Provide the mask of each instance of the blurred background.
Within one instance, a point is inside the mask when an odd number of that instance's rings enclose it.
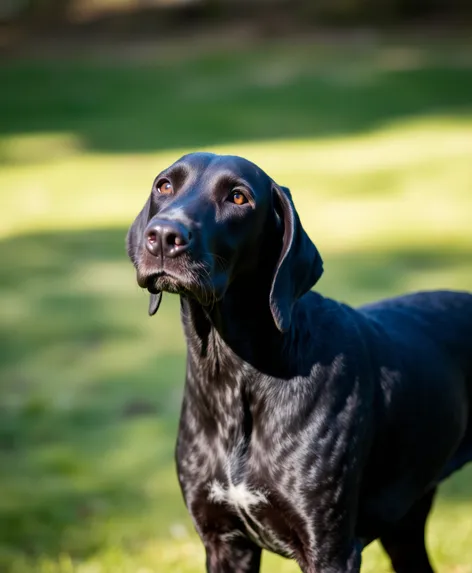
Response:
[[[173,452],[184,377],[185,352],[177,298],[166,294],[157,317],[147,317],[147,297],[138,287],[124,247],[125,232],[147,197],[155,174],[186,152],[199,149],[242,155],[261,165],[277,182],[290,187],[304,224],[325,259],[325,273],[317,288],[323,293],[355,305],[381,297],[426,288],[472,289],[472,34],[470,1],[450,0],[0,0],[0,12],[0,572],[13,573],[202,573],[204,555],[182,502],[173,465]],[[472,467],[459,473],[443,485],[428,531],[428,545],[439,573],[472,573]],[[376,543],[366,550],[362,573],[386,573],[389,564]],[[292,562],[266,555],[264,573],[297,572]]]

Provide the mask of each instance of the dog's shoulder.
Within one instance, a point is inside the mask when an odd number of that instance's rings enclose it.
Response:
[[[372,336],[372,326],[368,319],[348,304],[324,296],[314,291],[310,291],[302,297],[294,308],[293,323],[295,332],[296,346],[299,351],[297,355],[298,364],[311,360],[324,364],[338,365],[342,362],[344,372],[348,371],[354,376],[354,371],[363,367],[362,363],[368,360],[368,341]]]

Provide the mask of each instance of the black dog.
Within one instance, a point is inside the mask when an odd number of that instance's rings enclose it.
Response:
[[[185,156],[158,176],[147,202],[128,233],[128,252],[136,268],[139,285],[151,292],[150,315],[157,311],[163,291],[178,293],[188,349],[187,374],[176,453],[179,480],[187,506],[206,549],[206,566],[209,573],[245,573],[259,571],[261,547],[296,560],[304,573],[359,573],[362,548],[379,537],[397,573],[424,573],[432,571],[424,545],[424,526],[439,482],[472,459],[472,294],[446,291],[417,293],[354,309],[310,291],[323,272],[322,258],[302,227],[288,189],[278,186],[258,167],[242,158],[200,153]]]

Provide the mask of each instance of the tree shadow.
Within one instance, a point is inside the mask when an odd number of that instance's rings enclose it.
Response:
[[[166,149],[199,148],[231,142],[291,138],[324,137],[364,133],[400,121],[422,116],[447,115],[460,117],[471,112],[472,90],[472,69],[466,53],[445,56],[449,49],[408,46],[377,45],[364,48],[330,48],[314,43],[289,46],[273,44],[238,49],[232,52],[218,51],[202,56],[193,56],[189,40],[183,54],[162,55],[153,63],[153,49],[147,61],[126,61],[126,52],[107,62],[79,61],[29,61],[9,63],[0,68],[0,137],[49,133],[74,135],[86,150],[102,152],[150,152]]]
[[[54,232],[6,238],[0,242],[1,339],[0,350],[0,463],[2,470],[0,477],[0,565],[7,570],[14,558],[57,557],[63,553],[82,558],[104,547],[120,545],[132,549],[144,541],[157,537],[167,538],[175,522],[191,528],[179,491],[173,465],[173,453],[184,373],[184,342],[180,329],[177,297],[166,296],[158,315],[153,320],[146,317],[147,300],[134,283],[133,270],[124,253],[125,228],[113,229]],[[326,274],[319,287],[324,294],[356,304],[410,290],[426,277],[444,274],[456,280],[470,263],[470,251],[457,249],[438,252],[436,248],[325,254]],[[457,503],[472,495],[470,470],[464,470],[444,488],[444,500]]]

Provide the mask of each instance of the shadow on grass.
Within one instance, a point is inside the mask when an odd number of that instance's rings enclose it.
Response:
[[[314,44],[300,45],[269,46],[184,60],[176,58],[161,58],[161,63],[127,63],[124,59],[118,64],[65,62],[11,63],[0,68],[0,136],[51,133],[74,135],[85,149],[104,152],[138,152],[177,148],[196,148],[231,142],[364,133],[400,120],[422,116],[470,114],[472,97],[472,66],[464,61],[442,60],[443,51],[416,47],[392,48],[380,45],[364,50],[343,48],[338,51]]]
[[[158,316],[151,320],[146,317],[147,299],[134,284],[133,270],[124,253],[125,229],[48,233],[4,239],[0,244],[1,269],[0,420],[0,563],[6,570],[15,557],[40,555],[55,558],[63,552],[80,558],[105,547],[124,546],[131,551],[147,540],[170,535],[174,524],[192,529],[181,500],[173,467],[173,450],[184,375],[184,343],[180,328],[177,297],[166,296]],[[426,277],[442,272],[459,282],[463,268],[470,266],[470,252],[420,249],[413,251],[358,252],[333,255],[325,254],[326,272],[320,288],[325,294],[355,303],[412,289]],[[469,470],[460,474],[444,488],[444,499],[457,504],[472,495]]]

